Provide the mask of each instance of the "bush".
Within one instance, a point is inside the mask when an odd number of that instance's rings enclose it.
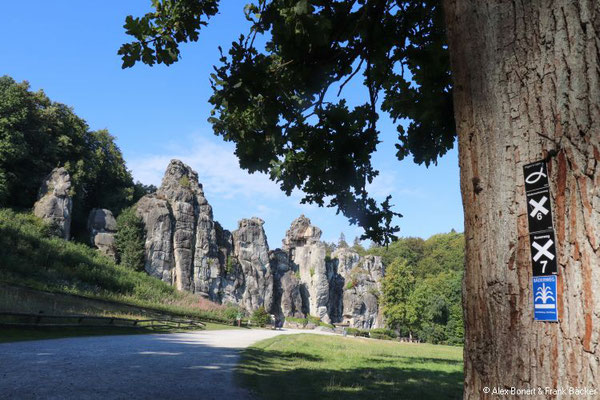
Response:
[[[346,330],[349,335],[352,335],[356,337],[369,337],[369,331],[355,328],[347,328]]]
[[[225,271],[227,275],[232,275],[234,272],[235,274],[235,268],[237,264],[233,256],[229,255],[228,254],[226,261]]]
[[[245,316],[245,310],[244,310],[238,306],[233,304],[229,304],[225,310],[224,309],[223,315],[226,319],[230,320],[233,322],[237,320],[238,315]]]
[[[390,338],[396,338],[397,336],[396,332],[390,329],[382,328],[374,328],[376,329],[371,329],[370,332],[371,336],[374,334],[387,336]]]
[[[303,326],[303,327],[307,325],[308,323],[308,319],[304,318],[286,317],[285,316],[285,320],[288,322],[295,323]]]
[[[261,306],[252,313],[251,320],[252,324],[262,327],[266,326],[267,325],[271,322],[271,318],[269,314],[267,312],[264,307]]]
[[[145,256],[144,251],[144,228],[142,219],[137,216],[133,207],[124,210],[117,218],[117,233],[115,239],[120,264],[128,268],[138,271],[142,271],[144,267]]]

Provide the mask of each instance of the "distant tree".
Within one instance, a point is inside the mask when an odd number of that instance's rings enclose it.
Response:
[[[157,187],[155,185],[149,184],[151,185],[146,185],[138,181],[134,185],[133,189],[133,194],[132,203],[135,203],[144,196],[148,194],[151,194],[157,191]]]
[[[344,234],[343,231],[340,235],[339,240],[338,238],[337,248],[347,248],[349,247],[346,241],[346,239]]]
[[[464,235],[461,233],[450,233],[438,234],[432,236],[424,242],[422,257],[419,260],[415,269],[415,276],[421,278],[430,275],[436,275],[443,271],[463,271],[465,259],[464,248],[465,250]]]
[[[409,300],[414,287],[415,281],[411,267],[404,261],[400,259],[395,259],[386,269],[386,274],[382,283],[382,301],[381,303],[386,324],[393,329],[397,329],[412,335],[417,322],[418,318],[412,303]]]
[[[462,271],[447,270],[434,275],[430,275],[417,281],[408,301],[414,311],[419,317],[414,327],[416,335],[422,340],[433,343],[462,344],[464,339],[464,332],[461,301]]]
[[[367,253],[365,248],[362,245],[360,238],[356,237],[354,238],[352,249],[355,251],[361,256],[366,254]]]
[[[123,157],[112,136],[106,130],[90,131],[85,121],[74,114],[73,110],[65,105],[51,101],[42,91],[32,92],[27,82],[18,83],[8,76],[1,76],[0,81],[0,206],[30,209],[36,200],[38,190],[44,177],[55,167],[64,166],[71,175],[73,200],[73,233],[84,237],[89,210],[97,207],[108,208],[117,213],[131,202],[133,195],[133,181],[130,173],[126,168]]]
[[[332,253],[337,249],[337,245],[335,243],[331,242],[327,242],[325,241],[324,243],[326,247],[326,255],[327,257],[331,257]]]
[[[369,254],[381,256],[384,264],[387,265],[391,264],[395,259],[399,258],[406,261],[408,265],[412,266],[412,268],[415,268],[417,264],[422,258],[424,254],[424,239],[413,237],[408,237],[406,238],[401,238],[395,242],[387,246],[373,246],[369,248],[368,253]]]
[[[118,260],[120,264],[132,269],[140,271],[144,269],[145,254],[144,243],[144,226],[141,218],[136,215],[133,206],[122,211],[117,218],[117,225],[116,244],[118,255]]]

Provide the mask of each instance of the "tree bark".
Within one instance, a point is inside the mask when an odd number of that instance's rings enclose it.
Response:
[[[576,396],[545,393],[545,388],[556,389],[574,387],[595,389],[597,394],[577,398],[600,398],[600,166],[600,1],[540,0],[516,1],[488,0],[444,0],[454,86],[454,107],[458,134],[462,197],[465,215],[466,261],[463,289],[465,332],[465,399],[499,398],[483,392],[483,388],[535,388],[537,395],[529,398],[571,398]],[[558,257],[558,323],[533,322],[532,274],[522,165],[547,157]]]

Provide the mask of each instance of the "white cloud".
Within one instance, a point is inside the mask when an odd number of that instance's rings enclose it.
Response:
[[[257,173],[251,174],[240,168],[238,160],[234,153],[234,147],[228,143],[208,139],[199,135],[198,137],[187,140],[186,147],[180,146],[167,146],[170,154],[164,155],[146,155],[129,161],[129,166],[132,170],[135,179],[147,184],[153,184],[159,186],[166,167],[171,159],[179,159],[193,168],[198,173],[200,181],[209,192],[226,199],[244,197],[248,198],[261,197],[275,198],[282,194],[277,184],[273,182],[264,174]]]
[[[425,195],[420,187],[414,187],[402,186],[403,179],[398,177],[398,174],[392,170],[386,169],[380,171],[380,174],[375,178],[371,184],[367,184],[367,190],[370,195],[382,202],[388,194],[394,197],[392,201],[397,201],[405,196],[409,196],[419,198],[425,197]]]

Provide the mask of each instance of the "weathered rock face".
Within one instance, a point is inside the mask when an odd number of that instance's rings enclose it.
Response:
[[[195,232],[198,219],[200,202],[206,203],[196,172],[179,160],[172,160],[167,168],[160,187],[157,192],[157,196],[166,200],[170,207],[173,230],[173,254],[174,268],[172,277],[174,284],[178,290],[191,290],[193,282],[194,250],[195,242]]]
[[[308,305],[309,314],[320,317],[325,322],[331,322],[328,311],[330,274],[327,269],[327,265],[325,261],[326,255],[326,245],[319,240],[321,235],[321,230],[311,224],[309,219],[302,215],[292,222],[290,229],[286,232],[286,236],[283,240],[283,249],[288,251],[290,261],[299,271],[300,279]]]
[[[164,199],[158,198],[156,194],[143,196],[136,205],[136,214],[141,217],[145,227],[145,269],[150,275],[158,278],[166,282],[173,284],[172,273],[173,265],[172,224],[170,208],[168,202]]]
[[[231,232],[223,228],[213,218],[212,208],[205,198],[197,173],[180,161],[172,160],[168,167],[160,187],[156,193],[143,197],[136,206],[137,215],[141,217],[145,226],[146,272],[174,285],[179,289],[199,293],[216,302],[237,304],[249,311],[262,307],[281,318],[286,317],[302,318],[308,315],[318,316],[325,322],[348,322],[354,327],[369,328],[379,325],[377,299],[379,282],[383,276],[383,267],[378,257],[360,257],[350,249],[342,249],[335,253],[333,259],[326,258],[326,245],[320,241],[321,230],[303,216],[294,220],[284,239],[282,248],[270,252],[263,226],[265,222],[256,217],[240,220],[237,230]],[[353,278],[357,283],[348,289],[347,282]]]
[[[280,249],[276,249],[270,253],[271,268],[274,276],[274,294],[273,313],[281,318],[286,317],[305,318],[306,312],[301,291],[301,285],[298,271],[293,269],[292,265],[290,265],[288,254]]]
[[[273,292],[273,281],[269,265],[268,248],[263,228],[263,221],[257,218],[241,221],[238,230],[232,233],[222,228],[213,218],[212,208],[204,196],[202,185],[198,181],[198,174],[179,160],[171,160],[158,192],[143,197],[136,205],[136,213],[144,221],[146,236],[145,248],[146,258],[145,268],[148,273],[174,285],[178,289],[199,293],[217,302],[238,304],[250,310],[263,306],[268,309],[272,308]]]
[[[37,201],[34,206],[34,214],[39,217],[50,223],[55,231],[56,235],[68,240],[70,237],[70,231],[72,208],[72,200],[69,193],[71,186],[70,176],[64,167],[59,168],[55,168],[44,180],[40,188]]]
[[[103,254],[115,260],[117,252],[115,242],[115,236],[117,229],[117,223],[111,211],[106,209],[92,209],[89,215],[87,225],[91,243],[94,246]]]
[[[379,308],[379,298],[381,294],[381,283],[385,270],[380,257],[370,256],[361,257],[351,249],[345,248],[336,251],[331,255],[337,274],[335,278],[337,294],[343,293],[340,306],[338,297],[338,303],[332,303],[331,313],[336,320],[348,323],[353,327],[366,329],[375,328],[383,326]]]
[[[249,310],[254,310],[263,305],[268,312],[272,308],[273,300],[273,279],[269,260],[267,239],[263,227],[264,221],[254,217],[254,218],[241,220],[238,225],[238,229],[232,233],[233,237],[233,248],[237,261],[241,267],[241,272],[245,282],[242,295],[241,302],[242,306]]]

